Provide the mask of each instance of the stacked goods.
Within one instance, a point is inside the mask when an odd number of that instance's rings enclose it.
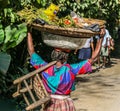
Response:
[[[57,18],[59,17],[55,14],[57,14],[59,10],[59,7],[53,4],[52,4],[46,9],[40,8],[40,9],[30,6],[31,7],[27,7],[22,10],[18,12],[18,14],[22,20],[23,20],[27,23],[29,24],[34,23],[32,22],[36,19],[41,19],[43,20],[50,25],[61,26],[59,27],[69,28],[67,27],[72,28],[70,27],[75,28],[84,28],[85,26],[89,26],[93,24],[97,24],[101,26],[105,24],[105,22],[106,21],[102,20],[87,18],[82,18],[78,16],[73,12],[71,12],[72,14],[65,16],[61,18]]]
[[[82,18],[78,16],[75,12],[71,12],[71,14],[61,18],[58,18],[57,13],[59,11],[59,7],[53,4],[52,4],[46,9],[37,9],[32,7],[26,8],[19,12],[18,13],[23,20],[29,24],[34,28],[41,31],[43,40],[44,42],[45,43],[50,46],[55,47],[69,49],[79,49],[83,46],[86,41],[86,39],[99,34],[100,30],[100,26],[101,27],[106,23],[104,22],[106,21],[102,20],[87,18]]]

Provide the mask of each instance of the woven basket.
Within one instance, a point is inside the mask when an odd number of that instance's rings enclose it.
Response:
[[[103,27],[106,23],[106,21],[104,20],[95,19],[89,18],[83,18],[83,22],[89,24],[89,25],[94,24],[99,24],[100,27]]]
[[[65,27],[66,28],[52,25],[46,25],[48,24],[43,25],[37,24],[35,23],[31,24],[32,28],[39,30],[42,32],[48,32],[52,34],[65,36],[69,36],[70,38],[75,37],[83,37],[88,38],[92,36],[98,35],[100,33],[98,32],[94,32],[90,30],[87,30],[83,28],[85,26],[82,24],[86,24],[90,25],[95,24],[99,24],[100,27],[105,26],[103,25],[107,22],[106,21],[97,19],[87,18],[83,18],[82,17],[83,21],[79,23],[79,26],[81,27],[77,28],[72,28],[74,27],[69,28]]]
[[[42,82],[42,80],[39,81],[35,75],[33,82],[33,87],[36,94],[39,99],[44,98],[48,96],[49,96]]]
[[[82,48],[88,38],[92,37],[99,34],[101,32],[94,32],[90,30],[85,29],[81,27],[79,28],[65,28],[57,26],[50,25],[44,24],[46,25],[35,24],[35,23],[31,25],[32,27],[33,28],[38,30],[41,31],[42,35],[43,42],[48,45],[53,47],[62,48],[74,50],[74,49],[78,49]],[[105,21],[103,20],[94,19],[84,18],[84,23],[86,23],[90,25],[93,24],[100,24],[98,25],[103,26],[105,23]]]
[[[82,48],[85,43],[87,38],[71,38],[67,36],[65,36],[57,35],[45,32],[42,32],[42,38],[44,43],[52,47],[54,47],[66,49],[75,50],[73,49],[78,49]]]
[[[52,34],[58,35],[67,36],[71,38],[75,37],[78,38],[90,38],[91,37],[99,34],[99,32],[93,32],[93,31],[80,28],[66,28],[50,25],[45,25],[35,24],[30,25],[32,26],[32,28],[36,29],[42,32],[48,32]]]
[[[78,26],[80,26],[79,28],[75,28],[71,27],[72,28],[67,28],[51,25],[46,25],[48,24],[43,25],[37,24],[35,23],[31,24],[32,28],[34,28],[41,31],[42,32],[48,32],[53,34],[66,36],[73,37],[86,37],[84,38],[94,36],[99,34],[99,32],[94,32],[90,30],[87,30],[83,28],[85,26],[82,24],[86,24],[90,25],[95,24],[99,24],[100,27],[103,27],[106,22],[105,20],[94,19],[90,18],[82,18],[83,21],[79,23],[78,22]]]

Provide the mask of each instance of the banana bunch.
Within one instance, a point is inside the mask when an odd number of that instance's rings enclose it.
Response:
[[[22,10],[16,13],[20,16],[20,18],[21,20],[26,22],[27,24],[31,24],[36,18],[40,19],[39,18],[44,20],[45,21],[49,24],[54,24],[54,20],[51,20],[48,15],[46,15],[44,11],[46,10],[42,8],[39,9],[32,7],[29,8],[27,7]]]
[[[35,13],[36,11],[36,9],[31,7],[30,8],[26,7],[24,9],[16,13],[20,16],[20,18],[21,20],[26,22],[28,24],[32,23],[32,22],[36,17],[37,19],[37,14]]]

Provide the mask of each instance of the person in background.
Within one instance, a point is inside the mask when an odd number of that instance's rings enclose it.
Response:
[[[110,54],[111,56],[111,51],[114,50],[114,40],[110,35],[108,42],[108,50],[109,48],[108,55],[107,59],[108,61],[109,66],[111,63]]]
[[[83,61],[77,62],[79,63],[69,64],[67,63],[68,53],[69,55],[68,50],[57,48],[54,49],[51,54],[51,59],[57,61],[55,65],[51,66],[42,72],[41,73],[43,83],[45,87],[51,98],[50,102],[47,104],[44,110],[45,111],[75,111],[75,108],[72,100],[70,97],[70,95],[71,91],[75,90],[75,79],[76,75],[80,74],[84,74],[92,71],[92,69],[91,67],[100,51],[101,46],[104,34],[105,34],[105,30],[103,29],[101,29],[100,36],[101,36],[100,41],[95,50],[91,58]],[[36,53],[33,44],[32,36],[31,32],[28,32],[27,42],[28,46],[28,50],[30,57],[31,57],[30,62],[35,69],[39,68],[46,65],[47,64],[49,64],[41,58],[41,56]]]
[[[78,58],[79,60],[83,60],[90,59],[92,55],[93,52],[94,54],[94,46],[93,41],[93,37],[92,37],[88,39],[87,39],[85,44],[82,48],[78,50]],[[74,53],[75,55],[77,51],[77,48]]]
[[[100,41],[100,37],[101,36],[97,35],[93,37],[93,39],[94,43],[93,41],[94,47],[94,51],[95,49],[97,46],[97,44],[98,46]],[[99,70],[100,68],[100,54],[98,54],[97,59],[95,64],[98,64],[96,66],[96,70]]]
[[[109,49],[110,45],[109,47],[110,43],[110,37],[111,37],[108,30],[106,28],[105,30],[105,34],[103,39],[101,51],[101,55],[99,56],[101,56],[103,61],[102,60],[103,64],[102,62],[102,68],[106,68],[106,64],[108,55],[109,55]]]

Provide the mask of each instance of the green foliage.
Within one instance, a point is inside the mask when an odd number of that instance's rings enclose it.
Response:
[[[0,73],[5,74],[6,74],[7,71],[10,63],[11,57],[11,56],[6,53],[0,52],[0,62],[1,60],[0,65]]]
[[[18,16],[14,13],[12,8],[3,8],[5,9],[1,10],[0,17],[0,62],[1,60],[0,65],[0,77],[1,75],[0,81],[1,85],[0,83],[0,88],[2,92],[7,92],[8,88],[8,83],[12,82],[14,80],[10,77],[12,76],[7,76],[7,74],[6,74],[8,70],[10,64],[11,58],[11,57],[13,58],[10,54],[10,49],[15,47],[22,42],[22,41],[26,36],[27,29],[26,24],[22,23],[23,24],[19,23],[19,21]],[[16,23],[18,24],[15,24]]]
[[[5,79],[6,81],[6,73],[8,70],[10,64],[11,58],[11,56],[10,55],[6,53],[0,52],[0,89],[4,89],[2,90],[5,91],[6,84]]]
[[[52,1],[53,0],[33,0],[35,4],[36,3],[40,5],[38,5],[40,9],[41,6],[41,8],[45,7],[44,8],[48,6]]]
[[[0,24],[0,44],[3,43],[4,39],[4,32],[2,24]]]
[[[6,74],[0,73],[0,84],[1,82],[0,87],[0,94],[2,91],[2,94],[6,96],[10,96],[10,98],[13,92],[15,87],[13,87],[13,81],[19,77],[21,77],[21,76],[26,74],[30,71],[27,70],[29,69],[28,62],[29,58],[27,58],[27,48],[26,39],[25,41],[23,40],[19,45],[14,48],[10,49],[9,50],[9,56],[11,56],[11,58],[9,66],[7,66],[7,63],[6,66],[7,67],[9,67]],[[2,65],[0,62],[0,66]]]
[[[11,56],[10,55],[6,53],[0,52],[0,62],[1,60],[0,65],[0,89],[2,89],[2,91],[6,91],[6,85],[7,87],[5,80],[6,82],[6,74],[8,70],[10,64],[11,58]]]
[[[19,9],[21,6],[22,5],[18,2],[22,0],[19,0],[15,2],[17,3],[15,4],[14,5],[15,1],[11,0],[7,1],[9,0],[0,0],[0,8],[1,6],[0,11],[0,60],[1,58],[0,67],[0,77],[1,75],[0,81],[1,85],[0,83],[0,93],[3,92],[7,92],[9,90],[8,85],[10,83],[14,80],[12,76],[12,74],[11,75],[11,76],[6,74],[8,74],[7,70],[8,72],[9,65],[10,65],[15,63],[11,62],[11,64],[10,63],[10,62],[13,58],[13,55],[12,55],[10,50],[14,48],[21,43],[26,36],[27,28],[25,23],[21,23],[21,21],[20,21],[18,16],[15,11],[16,5],[20,5],[19,6],[19,8],[17,7]],[[13,71],[14,74],[14,70],[17,70],[11,67],[12,69],[11,74]],[[16,55],[14,55],[16,58],[17,53]],[[14,76],[15,78],[15,75]]]
[[[9,76],[5,75],[8,70],[10,64],[11,58],[12,57],[13,59],[13,56],[9,54],[8,54],[5,52],[9,52],[10,53],[9,49],[10,51],[10,49],[15,47],[23,41],[23,40],[26,36],[27,29],[26,24],[23,23],[21,24],[14,26],[16,25],[10,25],[6,27],[5,27],[4,31],[2,26],[1,24],[0,31],[0,36],[1,34],[0,39],[0,62],[1,60],[0,65],[0,77],[1,75],[0,81],[1,85],[0,83],[0,89],[3,89],[1,90],[6,92],[8,87],[7,88],[7,83],[11,81],[9,80],[13,80],[11,82],[15,79],[13,79],[15,76],[15,74],[13,78],[11,73],[11,76]],[[5,78],[9,77],[12,79],[7,79]],[[14,67],[13,69],[12,72],[14,72],[13,70],[15,70]],[[3,53],[4,51],[5,53]]]
[[[19,21],[19,19],[17,15],[13,10],[12,8],[4,8],[1,14],[2,15],[2,19],[5,19],[1,21],[3,22],[2,23],[5,25],[13,24],[17,21]]]
[[[6,7],[7,7],[8,3],[9,5],[9,0],[0,0],[0,10]]]
[[[25,38],[27,33],[25,32],[27,32],[27,28],[25,23],[20,24],[15,26],[16,25],[10,25],[6,27],[5,26],[4,34],[3,32],[4,38],[3,36],[4,40],[5,41],[1,41],[2,45],[1,43],[0,50],[6,52],[8,49],[16,47],[19,43],[21,43],[24,38]]]

